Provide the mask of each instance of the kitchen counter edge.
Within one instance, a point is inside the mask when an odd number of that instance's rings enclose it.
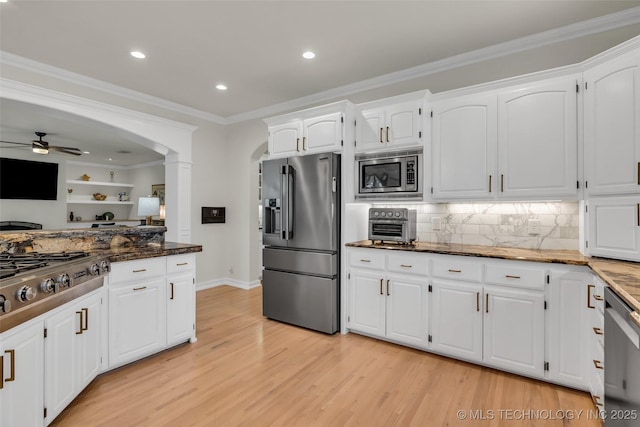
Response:
[[[142,246],[126,247],[118,247],[92,252],[98,254],[108,255],[111,262],[118,262],[157,257],[176,255],[182,254],[202,252],[202,245],[169,242],[165,242],[162,244],[150,244]]]
[[[593,257],[586,256],[575,250],[561,250],[529,249],[457,244],[443,244],[420,242],[412,245],[390,244],[375,244],[368,240],[363,240],[344,244],[348,247],[374,249],[380,249],[476,257],[494,258],[520,261],[567,264],[572,265],[587,266],[606,283],[635,310],[640,313],[640,263]]]

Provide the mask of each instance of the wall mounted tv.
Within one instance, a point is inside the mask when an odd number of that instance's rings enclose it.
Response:
[[[0,199],[50,200],[57,200],[58,176],[58,164],[17,159],[5,158],[0,158]]]

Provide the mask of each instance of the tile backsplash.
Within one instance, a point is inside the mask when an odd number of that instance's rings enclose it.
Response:
[[[418,240],[423,242],[468,244],[535,249],[566,249],[579,250],[579,202],[541,202],[539,203],[485,203],[404,204],[400,206],[417,210],[417,230]],[[433,218],[440,219],[440,230],[433,230]],[[540,227],[537,231],[530,228],[531,220]],[[375,207],[399,206],[400,205],[374,204]]]

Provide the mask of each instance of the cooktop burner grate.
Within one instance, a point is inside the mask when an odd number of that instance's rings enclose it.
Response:
[[[16,254],[0,253],[0,279],[7,278],[26,271],[43,267],[54,263],[70,261],[88,256],[88,253],[81,251],[73,251],[71,252],[45,253],[34,252],[22,254]]]

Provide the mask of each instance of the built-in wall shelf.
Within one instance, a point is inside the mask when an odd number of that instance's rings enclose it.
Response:
[[[109,182],[91,181],[75,180],[66,180],[67,184],[71,185],[94,186],[118,187],[127,188],[132,188],[135,186],[132,184],[123,183]]]
[[[67,204],[91,204],[114,205],[132,205],[135,203],[131,201],[126,201],[110,200],[108,198],[102,201],[91,199],[92,196],[71,196],[67,198]]]

